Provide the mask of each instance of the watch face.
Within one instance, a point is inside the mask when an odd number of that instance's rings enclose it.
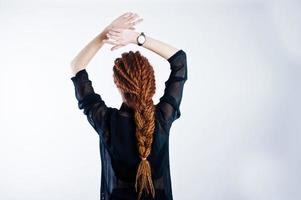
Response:
[[[140,35],[138,38],[139,43],[144,43],[145,39],[145,37]]]

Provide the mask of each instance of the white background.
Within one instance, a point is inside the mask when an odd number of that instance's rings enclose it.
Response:
[[[181,107],[182,116],[172,125],[170,141],[170,156],[173,194],[175,200],[297,200],[301,198],[300,184],[301,176],[300,167],[301,95],[300,91],[301,79],[301,26],[300,1],[288,0],[251,0],[155,1],[128,1],[120,0],[108,1],[76,0],[36,1],[0,0],[0,164],[0,200],[99,200],[100,175],[101,169],[97,134],[78,108],[71,79],[70,62],[75,55],[108,24],[114,19],[125,12],[130,11],[138,13],[145,20],[135,29],[186,51],[188,66],[188,79],[184,89]],[[154,99],[156,104],[163,93],[165,82],[169,74],[168,62],[152,52],[132,44],[114,51],[110,51],[111,45],[105,44],[90,63],[87,69],[96,92],[100,94],[108,106],[119,108],[122,100],[113,82],[112,75],[113,60],[127,50],[138,50],[150,60],[155,70],[157,89]]]

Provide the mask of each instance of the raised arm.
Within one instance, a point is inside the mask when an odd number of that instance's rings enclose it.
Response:
[[[86,68],[88,64],[105,42],[103,40],[108,39],[107,34],[111,29],[116,28],[122,28],[130,30],[135,30],[134,25],[136,25],[143,20],[142,18],[138,19],[139,16],[135,13],[129,12],[127,12],[117,18],[111,23],[106,27],[85,46],[72,60],[71,63],[71,69],[72,75],[74,75],[81,70],[85,69]]]
[[[172,55],[176,53],[179,49],[176,48],[170,45],[159,40],[153,38],[147,34],[146,33],[145,39],[146,37],[146,40],[142,47],[143,47],[156,53],[166,59],[170,58]],[[136,44],[137,44],[136,38],[139,36],[140,32],[134,31],[134,36],[131,41],[131,43]]]
[[[103,31],[100,33],[87,44],[75,57],[71,62],[71,69],[72,75],[76,75],[76,73],[86,68],[88,64],[97,52],[103,45],[104,44],[105,34],[107,34]]]
[[[102,136],[107,135],[103,138],[108,139],[108,135],[106,129],[107,122],[105,123],[113,108],[108,107],[100,95],[95,92],[93,88],[92,83],[86,70],[87,65],[96,53],[102,46],[104,43],[104,39],[107,38],[106,34],[111,28],[116,27],[125,27],[133,31],[133,26],[142,20],[133,21],[139,16],[137,14],[131,13],[125,13],[119,17],[110,24],[81,50],[76,57],[72,60],[71,65],[72,76],[71,79],[74,85],[75,92],[75,96],[78,102],[79,109],[82,109],[88,120],[95,130]]]
[[[163,96],[161,97],[157,107],[161,113],[163,119],[169,126],[174,121],[179,118],[181,114],[180,110],[180,106],[182,98],[183,92],[184,84],[187,79],[187,69],[186,54],[181,48],[180,50],[170,45],[159,40],[153,38],[147,35],[145,36],[146,40],[142,46],[147,49],[152,51],[160,55],[164,58],[169,62],[171,71],[168,79],[165,83],[165,87]],[[136,38],[141,33],[133,31]],[[136,40],[132,40],[132,43],[137,43]]]

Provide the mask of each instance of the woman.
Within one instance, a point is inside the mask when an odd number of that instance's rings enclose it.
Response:
[[[146,200],[150,199],[167,200],[173,200],[172,194],[169,161],[169,131],[173,122],[180,117],[181,113],[179,107],[181,102],[184,83],[187,79],[187,72],[186,53],[181,49],[176,48],[146,35],[143,42],[143,37],[140,32],[136,32],[134,26],[143,20],[136,13],[127,12],[116,19],[81,50],[71,63],[72,77],[79,109],[83,109],[84,114],[99,136],[102,168],[101,177],[101,200],[132,200],[141,199]],[[156,90],[153,66],[139,51],[131,51],[122,53],[121,57],[115,59],[113,70],[113,80],[122,96],[123,101],[119,109],[107,106],[99,94],[95,93],[85,68],[96,53],[105,43],[113,45],[111,51],[131,43],[139,45],[156,53],[164,58],[169,62],[171,71],[168,79],[165,83],[164,95],[160,99],[159,103],[154,105],[152,98]]]

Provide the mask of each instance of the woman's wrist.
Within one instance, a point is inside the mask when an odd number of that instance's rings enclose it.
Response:
[[[133,32],[133,33],[130,39],[130,43],[135,44],[139,44],[137,42],[137,38],[140,34],[140,32],[134,31]]]
[[[109,30],[107,27],[99,34],[99,38],[102,39],[102,40],[107,39],[107,34]]]

